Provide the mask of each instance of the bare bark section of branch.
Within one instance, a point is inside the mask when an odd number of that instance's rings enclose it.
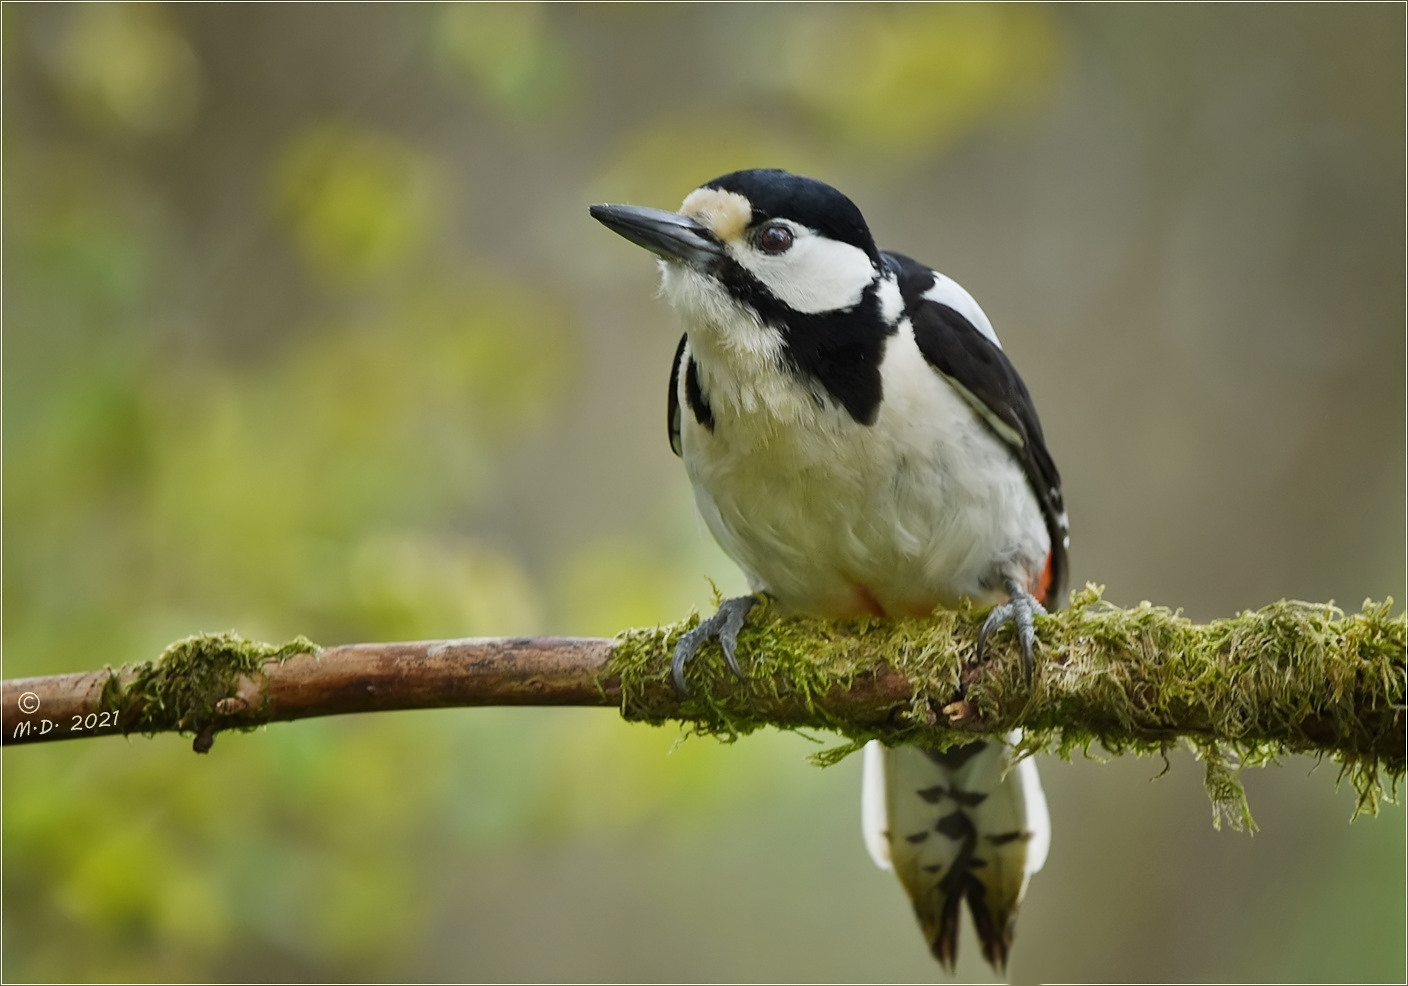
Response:
[[[233,687],[214,700],[207,716],[192,716],[192,710],[165,708],[154,693],[132,693],[150,666],[8,680],[3,685],[3,738],[6,745],[124,733],[187,730],[197,732],[197,749],[207,749],[215,731],[326,715],[425,708],[522,705],[618,707],[620,694],[609,683],[597,684],[614,648],[614,641],[592,638],[473,638],[405,643],[347,645],[262,661],[257,671],[233,676]]]

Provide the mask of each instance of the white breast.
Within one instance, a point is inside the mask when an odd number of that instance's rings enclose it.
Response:
[[[785,608],[828,615],[924,613],[962,598],[997,599],[1005,574],[1028,582],[1041,568],[1050,549],[1046,526],[1019,462],[920,354],[907,319],[890,339],[882,366],[884,400],[874,425],[860,425],[846,411],[776,364],[766,365],[761,386],[742,383],[718,357],[718,340],[691,333],[690,346],[716,425],[711,433],[693,418],[680,380],[683,456],[705,524],[747,574],[754,589],[773,594]],[[748,361],[750,373],[759,375],[759,363]]]

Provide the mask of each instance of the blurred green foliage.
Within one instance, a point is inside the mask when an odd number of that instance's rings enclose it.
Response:
[[[436,53],[450,70],[461,73],[474,84],[476,94],[509,116],[530,118],[545,115],[565,107],[579,84],[573,66],[572,51],[551,24],[544,4],[530,2],[507,4],[457,4],[441,6],[436,15],[435,30]]]
[[[145,659],[188,632],[234,627],[252,638],[325,641],[614,630],[673,618],[742,582],[693,521],[685,478],[664,443],[663,385],[678,329],[651,296],[651,264],[585,218],[594,199],[669,206],[702,180],[735,168],[778,164],[831,180],[854,195],[890,245],[941,264],[983,299],[1040,402],[1074,504],[1077,576],[1102,579],[1115,599],[1155,598],[1206,617],[1288,595],[1350,600],[1402,590],[1402,95],[1402,10],[1142,12],[1012,6],[4,5],[4,659],[7,678]],[[475,710],[298,723],[221,739],[203,760],[175,737],[73,743],[4,752],[4,971],[8,980],[928,978],[934,971],[894,881],[868,868],[855,831],[856,765],[810,771],[805,737],[768,735],[720,748],[581,710]],[[1402,809],[1346,829],[1351,800],[1325,776],[1291,768],[1246,779],[1262,830],[1254,842],[1212,835],[1195,766],[1151,786],[1149,764],[1048,768],[1057,842],[1024,912],[1013,970],[1021,977],[1402,976]],[[1306,313],[1335,312],[1333,347]],[[969,946],[963,974],[983,973]]]
[[[284,223],[309,265],[325,277],[355,282],[384,273],[425,242],[433,221],[451,191],[447,182],[437,179],[432,163],[412,148],[384,134],[356,130],[338,123],[312,128],[296,138],[275,167],[273,199]]]
[[[815,10],[785,35],[779,84],[801,105],[841,138],[859,147],[883,147],[888,155],[903,157],[930,152],[1005,113],[1039,105],[1058,70],[1063,38],[1050,10],[1034,5],[920,4],[884,7],[878,12],[851,5],[837,15]]]
[[[194,52],[160,7],[143,4],[110,4],[70,12],[45,45],[36,46],[35,52],[43,59],[75,116],[120,138],[152,136],[183,130],[190,124],[199,99],[199,62]]]

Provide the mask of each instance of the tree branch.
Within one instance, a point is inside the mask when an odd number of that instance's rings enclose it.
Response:
[[[1038,672],[1028,686],[1011,635],[1001,634],[984,663],[974,659],[980,612],[967,608],[919,620],[754,619],[739,639],[748,681],[734,680],[713,650],[690,666],[691,696],[680,698],[669,682],[673,643],[694,621],[622,634],[616,638],[496,638],[353,645],[322,649],[301,638],[281,646],[251,643],[229,633],[192,637],[174,644],[156,661],[118,669],[4,681],[2,738],[7,745],[119,733],[194,732],[197,752],[208,750],[217,731],[322,715],[448,706],[565,705],[616,707],[632,721],[682,720],[695,732],[732,738],[764,725],[835,730],[854,741],[821,757],[834,760],[869,738],[941,746],[1024,728],[1023,749],[1062,752],[1098,743],[1111,751],[1163,752],[1183,737],[1209,761],[1209,788],[1230,784],[1229,761],[1258,762],[1286,753],[1327,754],[1342,764],[1359,792],[1361,809],[1371,811],[1382,794],[1381,771],[1397,786],[1405,767],[1405,618],[1385,602],[1348,615],[1329,605],[1284,602],[1200,626],[1148,603],[1125,611],[1102,601],[1098,589],[1086,587],[1065,610],[1038,619]],[[1236,822],[1238,790],[1219,794]]]

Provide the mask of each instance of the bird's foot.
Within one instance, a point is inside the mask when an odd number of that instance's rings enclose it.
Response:
[[[1015,580],[1010,578],[1004,581],[1010,600],[992,609],[980,629],[977,648],[979,660],[985,656],[988,636],[1007,623],[1015,623],[1021,648],[1026,681],[1030,684],[1034,669],[1033,648],[1035,640],[1034,616],[1039,613],[1043,614],[1047,612],[1044,606]]]
[[[672,678],[677,692],[682,696],[689,694],[684,675],[685,665],[692,660],[706,641],[713,639],[718,640],[729,668],[740,680],[747,680],[739,666],[736,657],[737,637],[747,615],[759,601],[757,596],[749,595],[725,599],[714,615],[701,621],[697,626],[680,637],[675,648],[671,670]]]

